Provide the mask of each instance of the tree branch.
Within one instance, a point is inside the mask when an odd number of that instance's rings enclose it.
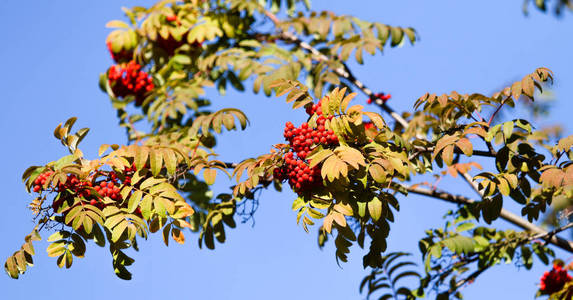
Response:
[[[564,239],[555,235],[557,233],[573,226],[568,225],[563,228],[558,228],[556,232],[548,232],[540,227],[527,221],[524,219],[507,210],[502,208],[500,215],[501,218],[525,230],[530,231],[536,234],[532,239],[543,239],[552,244],[568,252],[573,253],[573,242]],[[466,197],[450,194],[450,193],[412,186],[402,185],[409,192],[416,194],[428,196],[434,198],[443,200],[447,202],[458,204],[469,205],[476,203],[477,201]]]
[[[281,31],[279,33],[279,38],[284,41],[291,42],[306,50],[315,56],[317,60],[325,62],[331,61],[328,57],[309,44],[301,40],[295,35],[287,31]],[[348,68],[343,65],[343,67],[333,68],[333,71],[339,76],[349,81],[366,95],[370,98],[374,98],[374,92],[365,86],[366,85],[360,81],[350,73]],[[376,98],[375,103],[381,107],[386,112],[397,122],[404,128],[408,128],[408,122],[380,99]],[[280,20],[272,13],[265,10],[265,15],[276,25],[280,25]]]

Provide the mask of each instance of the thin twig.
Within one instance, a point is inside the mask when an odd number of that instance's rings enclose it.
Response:
[[[567,240],[557,236],[529,222],[507,210],[502,208],[500,215],[501,218],[525,230],[530,231],[540,236],[536,238],[542,238],[552,244],[568,252],[573,253],[573,242]],[[402,185],[407,191],[416,194],[423,195],[442,200],[452,203],[465,205],[469,205],[477,203],[477,201],[463,196],[455,195],[445,192],[412,186]]]

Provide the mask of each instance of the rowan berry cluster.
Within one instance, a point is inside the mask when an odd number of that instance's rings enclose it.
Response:
[[[130,61],[133,59],[133,49],[121,49],[120,51],[116,52],[113,51],[111,41],[109,41],[106,43],[111,56],[113,60],[117,63],[125,62]]]
[[[108,173],[107,180],[103,180],[97,183],[94,187],[94,189],[100,197],[97,197],[100,199],[92,199],[90,202],[92,205],[102,203],[97,201],[107,197],[117,202],[123,200],[123,199],[120,193],[122,186],[127,186],[131,185],[131,178],[136,169],[134,165],[131,166],[124,169],[124,180],[121,182],[115,170]],[[96,202],[93,201],[96,200]]]
[[[146,72],[141,70],[143,67],[134,61],[130,61],[129,63],[111,66],[108,72],[108,77],[111,88],[116,97],[121,98],[129,96],[135,96],[135,105],[140,106],[143,102],[147,93],[154,89],[154,85],[151,77]]]
[[[332,130],[326,130],[325,125],[327,119],[332,119],[334,116],[324,117],[320,108],[321,103],[307,106],[306,110],[309,115],[318,114],[315,128],[313,128],[307,123],[302,123],[300,127],[296,127],[290,122],[285,123],[284,136],[290,145],[290,151],[283,157],[285,164],[280,168],[274,169],[274,175],[279,181],[287,180],[292,189],[300,195],[322,185],[321,169],[319,164],[310,169],[309,162],[306,158],[308,155],[316,146],[321,145],[326,148],[340,144],[338,138]]]
[[[540,288],[541,294],[552,294],[561,290],[567,282],[573,280],[572,276],[568,274],[567,268],[564,268],[562,263],[555,263],[550,271],[546,271],[541,278]]]
[[[33,191],[37,193],[41,191],[49,178],[54,172],[52,171],[49,171],[42,173],[34,180],[33,185]]]
[[[124,178],[122,182],[119,178],[118,174],[114,171],[109,172],[106,179],[98,182],[93,182],[93,180],[80,180],[73,174],[68,175],[65,183],[60,183],[52,189],[61,195],[52,205],[53,209],[57,210],[63,203],[67,199],[71,196],[83,198],[83,202],[88,203],[102,209],[107,205],[103,203],[103,198],[108,197],[117,202],[124,200],[120,193],[122,186],[131,185],[131,177],[136,170],[135,165],[124,169]],[[46,183],[49,178],[55,172],[50,170],[39,175],[33,182],[33,188],[34,192],[39,192],[43,190]]]
[[[313,145],[318,145],[320,144],[324,146],[336,145],[339,143],[338,138],[332,130],[328,130],[325,128],[326,118],[319,116],[316,122],[317,124],[316,128],[310,128],[307,122],[302,123],[300,127],[296,128],[294,126],[291,122],[287,122],[284,132],[284,137],[290,144],[292,149],[300,159],[305,159],[306,157],[313,147]],[[332,119],[330,115],[329,119]]]
[[[276,168],[273,175],[280,181],[288,180],[289,184],[294,191],[300,195],[322,185],[321,170],[318,165],[311,168],[305,160],[299,158],[295,158],[293,152],[288,152],[284,157],[285,164],[280,168]]]
[[[389,94],[381,93],[378,93],[371,95],[369,99],[367,101],[368,104],[372,104],[376,99],[379,99],[383,101],[384,103],[391,98],[391,95]]]

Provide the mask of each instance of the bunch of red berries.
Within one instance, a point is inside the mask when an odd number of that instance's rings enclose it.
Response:
[[[316,146],[321,145],[324,147],[335,146],[339,144],[338,138],[332,130],[327,130],[325,127],[326,120],[334,118],[330,116],[326,118],[322,116],[321,105],[321,101],[317,104],[307,106],[306,110],[309,115],[318,114],[315,128],[310,127],[308,123],[302,123],[300,127],[296,127],[290,122],[285,123],[284,136],[291,146],[290,151],[283,157],[285,165],[274,170],[274,177],[282,181],[287,179],[292,189],[300,195],[322,185],[321,170],[319,165],[310,168],[309,163],[306,159],[308,155]]]
[[[288,152],[284,157],[285,165],[280,168],[276,168],[274,171],[274,177],[281,181],[288,179],[289,184],[293,190],[300,195],[305,192],[313,190],[315,187],[319,187],[322,185],[321,170],[318,165],[311,168],[305,160],[299,158],[295,158],[293,152]]]
[[[322,100],[320,100],[317,104],[309,105],[307,105],[306,110],[307,114],[310,116],[311,116],[316,113],[318,115],[322,115],[321,104],[322,106]]]
[[[563,268],[563,262],[557,262],[559,263],[554,263],[553,267],[550,271],[546,271],[541,278],[540,289],[541,293],[549,295],[559,291],[563,288],[565,284],[573,279],[571,275],[569,275],[566,268]]]
[[[37,193],[43,190],[43,186],[46,184],[47,180],[54,172],[52,171],[49,171],[42,173],[34,180],[33,185],[33,191]]]
[[[115,201],[119,201],[123,200],[120,193],[122,185],[127,186],[131,185],[131,177],[136,170],[135,166],[133,164],[131,167],[127,167],[124,169],[125,175],[124,179],[121,183],[116,172],[112,171],[108,173],[107,180],[103,180],[94,186],[94,190],[102,197],[108,197]]]
[[[99,184],[94,187],[94,189],[97,193],[103,197],[108,197],[116,201],[121,199],[120,190],[120,189],[116,182],[112,181],[101,181]]]
[[[90,197],[90,189],[92,186],[92,182],[88,181],[81,181],[74,175],[68,175],[65,183],[59,183],[55,190],[58,192],[69,191],[76,195],[86,198]]]
[[[118,52],[114,52],[112,48],[112,43],[113,42],[109,41],[106,43],[111,56],[113,60],[117,63],[125,62],[130,61],[133,59],[133,49],[122,49]]]
[[[85,202],[102,209],[106,206],[102,201],[105,196],[117,202],[124,200],[120,193],[122,185],[127,186],[131,185],[131,178],[136,169],[134,165],[124,169],[124,178],[121,182],[118,174],[114,171],[109,172],[106,179],[95,183],[91,182],[94,180],[79,180],[74,174],[68,175],[65,183],[61,182],[52,190],[62,194],[60,198],[53,203],[53,209],[57,210],[63,203],[67,199],[71,196],[76,197],[82,197]],[[33,191],[38,192],[42,191],[48,179],[55,172],[50,170],[39,175],[33,182]]]
[[[140,106],[143,102],[147,93],[154,89],[154,85],[151,77],[145,72],[141,70],[143,67],[134,61],[130,61],[129,63],[111,66],[108,72],[108,77],[111,88],[116,97],[121,98],[129,96],[135,96],[135,105]]]
[[[368,104],[372,104],[375,100],[379,99],[383,101],[384,103],[391,98],[391,95],[389,94],[381,93],[378,93],[371,95],[369,99],[367,101]]]
[[[324,146],[337,145],[339,142],[337,137],[332,130],[327,130],[324,125],[327,119],[321,116],[317,119],[317,128],[310,128],[307,122],[302,123],[300,127],[296,128],[294,126],[291,122],[287,122],[284,132],[284,137],[290,144],[292,148],[299,158],[305,159],[309,152],[310,152],[314,145],[320,144]]]

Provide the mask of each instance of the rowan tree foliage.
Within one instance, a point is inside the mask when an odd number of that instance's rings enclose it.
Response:
[[[352,74],[347,62],[363,63],[365,55],[377,55],[390,48],[419,42],[418,32],[408,26],[393,26],[324,11],[313,11],[309,1],[251,0],[163,0],[150,7],[124,8],[125,20],[112,20],[106,25],[113,29],[105,42],[115,63],[100,75],[100,89],[108,94],[127,137],[126,145],[101,145],[98,158],[86,158],[78,146],[89,132],[87,127],[74,131],[75,117],[55,128],[54,135],[70,153],[49,163],[28,168],[22,176],[26,189],[36,198],[29,204],[37,224],[20,249],[6,260],[5,271],[13,278],[19,278],[33,262],[34,242],[46,237],[48,256],[55,257],[59,267],[71,268],[74,259],[84,257],[89,242],[110,249],[115,275],[126,280],[132,276],[127,267],[135,262],[124,251],[131,248],[139,250],[137,241],[159,231],[166,245],[197,238],[199,247],[214,249],[235,226],[239,210],[253,202],[261,190],[291,188],[296,194],[292,207],[297,214],[296,221],[307,231],[318,231],[318,246],[334,242],[336,263],[346,263],[350,245],[357,244],[364,249],[363,264],[370,271],[360,285],[361,292],[384,299],[411,299],[419,297],[461,298],[460,289],[497,264],[515,261],[529,270],[535,256],[554,267],[542,276],[538,294],[557,299],[570,299],[573,289],[566,261],[553,260],[555,247],[573,253],[573,243],[557,234],[572,227],[573,187],[573,135],[559,137],[525,119],[513,119],[503,110],[518,105],[534,109],[535,98],[553,83],[554,73],[543,66],[493,94],[428,93],[417,99],[410,111],[399,113],[390,108],[390,94],[373,92]],[[248,116],[235,107],[213,111],[204,88],[214,86],[222,96],[228,88],[282,98],[309,119],[301,124],[286,123],[282,140],[269,141],[269,153],[235,162],[218,161],[215,147],[221,131],[244,130],[249,126]],[[419,269],[406,252],[391,252],[386,240],[400,208],[400,201],[412,193],[454,204],[443,227],[428,229],[418,243],[424,260]],[[452,176],[470,185],[476,195],[457,195],[420,179],[425,174]],[[534,1],[534,7],[544,10],[551,6],[559,15],[573,4],[563,1]],[[210,188],[220,175],[237,180],[226,192]],[[498,217],[513,223],[516,229],[503,230],[490,225]],[[505,209],[503,204],[513,201],[521,206],[517,215]],[[403,278],[418,278],[419,286],[402,285]],[[358,92],[366,95],[368,105],[356,100]],[[549,230],[533,224],[545,219]],[[478,163],[477,157],[490,162],[489,167]]]

